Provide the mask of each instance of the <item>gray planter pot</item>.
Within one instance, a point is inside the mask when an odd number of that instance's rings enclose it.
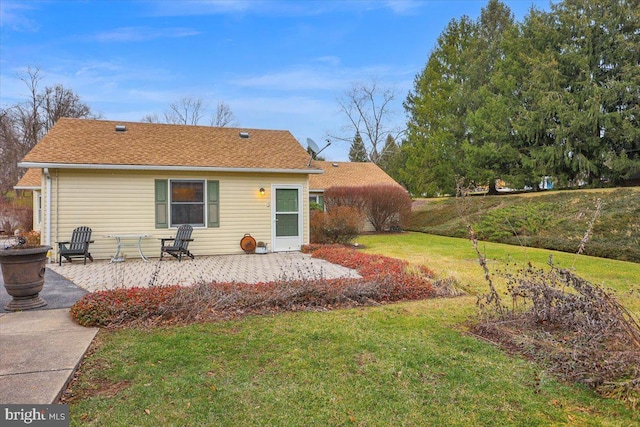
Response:
[[[49,246],[41,246],[36,248],[23,248],[0,249],[0,265],[2,272],[5,289],[12,299],[4,309],[8,311],[19,311],[32,309],[44,306],[47,304],[39,295],[43,288],[44,284],[45,267],[47,260],[47,252],[52,248]]]

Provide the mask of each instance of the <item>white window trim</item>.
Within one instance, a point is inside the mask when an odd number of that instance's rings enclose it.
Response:
[[[34,192],[36,199],[37,212],[36,223],[40,227],[42,223],[42,195],[41,191],[36,191],[38,192]]]

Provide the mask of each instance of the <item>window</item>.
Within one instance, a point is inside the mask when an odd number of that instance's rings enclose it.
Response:
[[[314,203],[318,205],[324,210],[324,204],[323,195],[313,194],[315,195],[309,195],[309,201],[310,203]]]
[[[36,197],[37,203],[37,211],[36,224],[40,225],[42,222],[42,195],[40,191],[34,191],[34,196]]]
[[[155,216],[156,228],[178,227],[183,224],[187,224],[197,227],[219,227],[219,181],[189,180],[155,180]]]
[[[204,185],[204,181],[170,181],[170,198],[171,214],[170,218],[172,227],[176,227],[186,223],[195,226],[205,226],[205,203],[204,196],[205,192]]]

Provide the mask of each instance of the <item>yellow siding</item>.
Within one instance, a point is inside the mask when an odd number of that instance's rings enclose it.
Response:
[[[107,171],[66,169],[52,171],[52,242],[70,240],[73,228],[83,225],[92,228],[94,242],[90,250],[95,259],[107,259],[114,255],[116,248],[115,239],[105,237],[110,234],[152,234],[151,238],[143,240],[143,251],[146,256],[160,257],[160,238],[175,236],[175,229],[155,229],[155,179],[191,179],[218,180],[220,184],[220,228],[193,228],[193,241],[188,248],[196,255],[206,255],[242,253],[239,242],[246,232],[271,246],[271,184],[303,184],[304,216],[303,242],[308,244],[308,176],[303,174],[264,174],[228,173],[215,174],[202,172],[176,173],[160,171]],[[126,248],[125,252],[128,258],[138,258],[137,248]],[[263,196],[258,193],[262,186],[266,191]],[[43,195],[47,191],[43,185]],[[53,243],[55,252],[58,246]]]

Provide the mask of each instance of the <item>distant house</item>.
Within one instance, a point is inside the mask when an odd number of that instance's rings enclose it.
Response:
[[[14,187],[15,190],[33,191],[33,229],[37,231],[41,231],[42,217],[42,196],[41,192],[42,184],[42,169],[38,168],[31,169],[28,169],[25,174]]]
[[[324,191],[331,187],[356,187],[374,185],[392,185],[404,189],[404,188],[379,167],[375,164],[370,162],[342,162],[312,161],[311,166],[321,169],[324,173],[319,175],[310,175],[309,182],[309,198],[310,202],[318,203],[324,208]],[[364,231],[374,231],[373,226],[367,222],[364,227]]]
[[[40,186],[33,180],[34,199],[44,243],[68,240],[75,226],[90,226],[95,240],[90,249],[94,257],[107,259],[115,253],[115,241],[105,236],[115,234],[143,234],[152,236],[143,240],[143,250],[146,255],[159,256],[160,238],[172,236],[181,224],[191,224],[194,228],[190,250],[197,255],[241,253],[240,241],[246,232],[268,244],[272,251],[295,251],[309,241],[309,175],[323,173],[319,168],[308,166],[309,157],[306,151],[288,131],[228,128],[124,122],[64,118],[60,120],[25,157],[19,165],[31,169],[28,175],[40,175]]]

